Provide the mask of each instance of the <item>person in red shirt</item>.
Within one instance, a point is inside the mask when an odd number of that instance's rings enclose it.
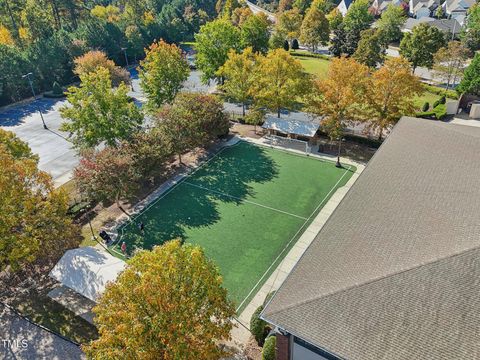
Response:
[[[122,242],[121,249],[122,253],[125,254],[126,252],[127,247],[125,242]]]

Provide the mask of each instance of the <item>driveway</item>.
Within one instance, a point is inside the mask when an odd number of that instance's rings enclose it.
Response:
[[[72,172],[79,162],[79,158],[69,139],[69,134],[59,130],[62,120],[58,109],[68,103],[65,99],[53,99],[39,98],[34,101],[14,105],[0,109],[0,128],[14,132],[19,138],[28,143],[34,153],[39,154],[39,168],[51,174],[56,186],[60,186],[71,178]],[[199,92],[211,92],[216,84],[203,85],[200,80],[200,72],[193,70],[185,84],[185,90]],[[137,70],[131,70],[133,90],[128,94],[136,99],[140,107],[145,98],[140,87]],[[48,130],[44,130],[38,108],[42,111]]]

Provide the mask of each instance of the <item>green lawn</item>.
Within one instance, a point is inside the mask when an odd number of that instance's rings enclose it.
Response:
[[[225,149],[189,177],[161,197],[134,220],[121,229],[121,241],[125,241],[130,252],[136,247],[148,248],[174,238],[181,238],[188,242],[202,246],[208,256],[216,262],[224,278],[224,284],[240,310],[268,277],[318,212],[337,188],[344,185],[353,173],[354,169],[337,169],[333,163],[269,148],[256,146],[246,142],[241,142],[236,145]],[[141,220],[145,225],[145,235],[141,234],[137,226]]]
[[[326,78],[330,62],[324,59],[311,57],[303,57],[297,56],[296,59],[300,61],[303,66],[305,71],[320,78]]]
[[[422,107],[425,102],[429,102],[431,108],[436,100],[439,100],[441,96],[427,91],[426,90],[422,96],[417,96],[414,98],[415,102],[415,105],[418,110],[421,110]]]

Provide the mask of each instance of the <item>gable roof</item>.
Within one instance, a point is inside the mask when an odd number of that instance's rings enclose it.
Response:
[[[86,358],[80,347],[38,326],[28,321],[3,304],[0,304],[0,339],[3,339],[0,343],[0,359],[40,359],[59,360],[68,359],[70,360]]]
[[[316,133],[320,126],[319,121],[307,121],[298,119],[288,118],[280,118],[269,115],[267,115],[264,123],[261,128],[276,130],[286,134],[293,134],[310,137],[313,137]]]
[[[419,119],[403,118],[397,125],[327,222],[262,314],[264,319],[293,334],[342,358],[355,359],[476,359],[480,353],[480,302],[478,295],[480,288],[480,198],[478,154],[480,150],[480,129]]]
[[[125,262],[105,252],[92,247],[84,247],[75,249],[68,250],[51,271],[49,275],[67,287],[72,289],[80,294],[93,301],[97,301],[104,290],[106,285],[110,281],[115,281],[118,275],[124,270]]]

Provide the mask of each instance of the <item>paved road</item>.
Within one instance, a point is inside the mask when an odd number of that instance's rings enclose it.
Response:
[[[276,15],[254,4],[249,1],[245,1],[247,5],[254,14],[263,13],[267,16],[267,17],[272,23],[276,23],[277,19],[276,20]]]
[[[39,155],[39,168],[51,174],[56,186],[61,185],[71,178],[72,169],[78,164],[79,159],[69,140],[69,134],[59,130],[62,120],[58,109],[66,104],[66,100],[40,98],[35,101],[6,108],[0,110],[0,128],[12,131],[21,139],[29,144],[33,152]],[[213,83],[209,86],[203,85],[200,80],[200,73],[194,70],[185,84],[185,89],[190,91],[209,92],[215,88]],[[140,106],[145,100],[139,84],[138,75],[134,69],[132,75],[133,90],[128,94],[138,100]],[[42,111],[48,130],[43,129],[38,107]]]

